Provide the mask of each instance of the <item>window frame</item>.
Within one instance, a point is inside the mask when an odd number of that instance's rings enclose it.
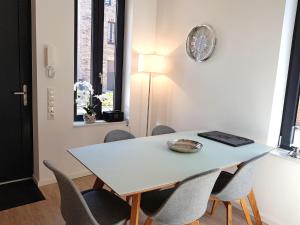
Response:
[[[107,40],[107,44],[115,44],[115,39],[113,37],[115,33],[115,29],[116,23],[114,21],[110,21],[108,22],[109,30]]]
[[[92,24],[91,22],[92,30],[92,40],[91,47],[92,51],[91,53],[92,57],[91,62],[91,83],[93,86],[94,94],[102,94],[102,86],[100,73],[103,73],[103,63],[104,31],[104,18],[105,0],[92,0]],[[123,71],[124,36],[125,14],[125,0],[116,0],[116,11],[115,34],[115,79],[114,102],[114,110],[121,110],[122,104],[122,93]],[[74,8],[75,13],[74,22],[74,83],[77,82],[77,67],[78,57],[77,53],[78,33],[78,0],[74,0],[75,7]],[[74,121],[83,121],[83,115],[77,115],[77,108],[75,100],[76,94],[74,91]],[[96,116],[97,120],[103,119],[102,112],[102,108],[100,103],[96,109],[98,112]],[[93,101],[99,101],[94,98]]]
[[[299,101],[300,85],[300,50],[299,52],[300,46],[300,7],[298,3],[294,30],[291,53],[290,59],[288,76],[286,88],[285,100],[283,113],[282,120],[280,135],[280,147],[288,150],[292,150],[290,145],[293,141],[292,131],[294,126],[295,126]]]

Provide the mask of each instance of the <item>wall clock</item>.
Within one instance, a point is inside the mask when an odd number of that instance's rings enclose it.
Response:
[[[197,26],[192,29],[188,36],[186,43],[186,49],[187,53],[191,58],[197,62],[202,62],[208,59],[212,54],[215,48],[216,42],[216,36],[214,31],[212,27],[208,25],[200,25],[202,26]]]

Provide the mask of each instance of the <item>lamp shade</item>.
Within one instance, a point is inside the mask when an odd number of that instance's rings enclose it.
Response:
[[[164,56],[153,54],[141,54],[139,55],[138,68],[138,72],[155,73],[164,73],[165,65]]]

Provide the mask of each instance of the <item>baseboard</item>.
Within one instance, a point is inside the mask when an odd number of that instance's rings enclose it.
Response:
[[[36,182],[39,187],[44,186],[50,184],[56,183],[57,182],[54,176],[52,177],[51,178],[38,180],[34,175],[33,178],[35,182]],[[66,175],[70,178],[73,179],[85,176],[87,176],[93,174],[89,171],[87,170],[83,170],[75,173],[69,174]]]
[[[272,216],[266,215],[262,212],[260,211],[261,218],[264,223],[268,225],[282,225],[282,223],[278,223],[280,222],[273,220],[275,219],[270,217]],[[240,205],[236,202],[233,202],[233,207],[241,211],[242,211],[242,209]],[[252,212],[251,207],[250,209],[248,205],[249,210],[249,214],[250,213],[252,217],[254,217]]]

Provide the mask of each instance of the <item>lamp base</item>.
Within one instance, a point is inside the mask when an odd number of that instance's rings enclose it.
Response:
[[[292,150],[289,154],[289,156],[297,159],[300,159],[300,148],[294,147],[293,148],[293,152]]]

